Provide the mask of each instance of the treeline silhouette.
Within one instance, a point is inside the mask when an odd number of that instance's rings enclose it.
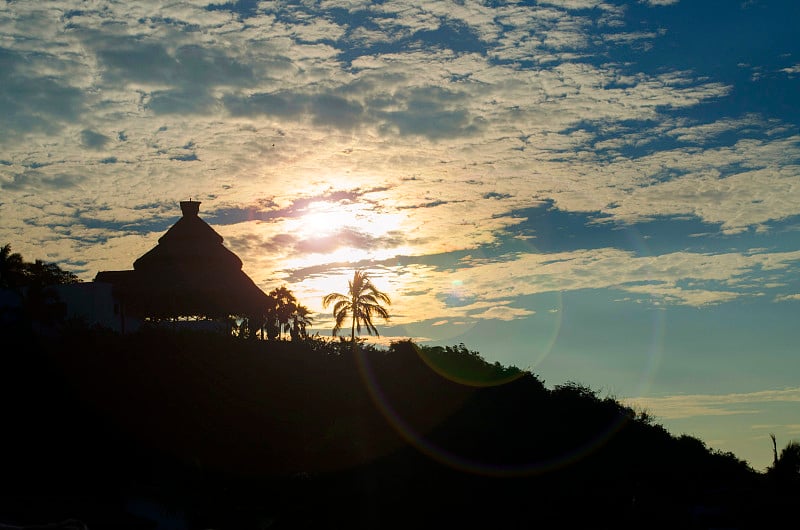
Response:
[[[427,348],[405,340],[382,349],[363,344],[354,352],[349,341],[331,342],[315,337],[290,341],[249,341],[223,335],[153,327],[125,336],[71,322],[56,336],[39,336],[23,326],[3,329],[4,350],[0,362],[0,400],[3,418],[0,523],[22,525],[76,518],[92,528],[176,528],[353,528],[466,527],[527,528],[541,526],[608,528],[764,528],[793,513],[799,492],[797,473],[759,474],[733,455],[711,450],[695,437],[671,435],[649,416],[574,382],[549,389],[535,374],[489,362],[463,345]]]
[[[10,244],[5,244],[0,249],[0,289],[34,288],[45,289],[50,286],[58,284],[79,283],[79,279],[74,273],[61,269],[57,264],[36,259],[32,262],[25,261],[21,254],[13,252]]]
[[[12,252],[10,244],[5,244],[0,249],[0,326],[28,326],[32,324],[51,326],[63,320],[67,308],[60,301],[54,286],[68,284],[80,283],[80,279],[73,273],[62,269],[57,264],[36,259],[32,262],[25,261],[20,253]]]

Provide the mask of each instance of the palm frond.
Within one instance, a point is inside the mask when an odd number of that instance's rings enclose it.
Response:
[[[323,299],[323,307],[326,308],[332,303],[342,299],[346,300],[350,298],[340,293],[333,292],[327,295]]]

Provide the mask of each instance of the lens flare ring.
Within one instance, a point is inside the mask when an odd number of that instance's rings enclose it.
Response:
[[[506,478],[528,476],[546,473],[565,467],[583,458],[601,446],[617,432],[628,419],[621,416],[619,421],[611,424],[594,438],[585,442],[570,452],[557,457],[529,462],[510,464],[501,464],[477,461],[454,453],[438,446],[419,432],[395,410],[380,387],[366,352],[359,348],[356,353],[356,361],[360,377],[364,383],[370,397],[374,404],[392,427],[406,442],[433,460],[458,471],[491,477]]]

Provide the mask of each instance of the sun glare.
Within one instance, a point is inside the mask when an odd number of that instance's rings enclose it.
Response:
[[[306,238],[322,237],[334,234],[352,223],[354,219],[352,208],[346,208],[327,202],[315,202],[309,204],[302,216],[296,219],[297,235]]]
[[[401,255],[411,255],[415,250],[406,244],[407,216],[403,213],[381,211],[373,202],[356,202],[348,203],[321,200],[308,203],[296,216],[283,220],[282,233],[292,234],[296,242],[294,255],[282,261],[282,268],[289,270],[315,269],[324,271],[310,274],[301,281],[293,284],[293,291],[315,314],[315,327],[328,330],[332,325],[331,308],[322,308],[322,298],[331,292],[347,293],[348,281],[352,279],[353,271],[368,262],[385,262]],[[396,278],[384,268],[378,267],[371,270],[376,285],[394,300],[400,287]]]
[[[396,245],[392,233],[400,233],[404,216],[396,213],[376,212],[373,204],[361,203],[345,204],[327,201],[316,201],[309,204],[299,217],[287,220],[285,229],[303,242],[304,250],[301,257],[290,260],[286,264],[288,268],[297,268],[328,263],[354,263],[364,260],[383,260],[408,251],[408,247]]]
[[[351,230],[368,236],[377,237],[383,236],[394,230],[399,229],[402,219],[402,215],[374,212],[372,205],[360,203],[348,204],[335,203],[327,201],[315,201],[308,205],[301,216],[291,221],[298,235],[307,238],[322,237],[339,233],[345,230]]]

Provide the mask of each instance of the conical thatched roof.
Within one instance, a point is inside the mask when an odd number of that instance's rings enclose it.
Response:
[[[159,318],[182,316],[224,317],[230,315],[255,315],[263,311],[269,299],[241,269],[242,261],[223,245],[223,238],[198,216],[200,201],[184,201],[180,203],[183,215],[158,241],[158,245],[135,261],[133,271],[105,271],[98,273],[95,280],[114,284],[132,311],[141,316]]]
[[[235,254],[223,246],[223,238],[198,216],[200,201],[184,201],[180,203],[183,216],[158,240],[159,244],[134,262],[134,269],[146,273],[159,273],[165,270],[179,269],[183,273],[197,272],[198,262],[202,262],[203,267],[228,272],[242,269],[242,262]]]

